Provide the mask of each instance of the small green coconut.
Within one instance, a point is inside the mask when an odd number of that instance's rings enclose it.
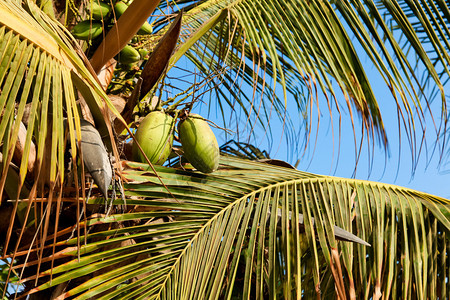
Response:
[[[92,13],[92,18],[96,20],[102,20],[106,19],[112,9],[108,4],[100,2],[100,3],[95,2],[97,1],[93,1],[91,5],[90,9]]]
[[[118,59],[120,63],[125,64],[130,64],[136,62],[140,60],[140,55],[138,51],[131,46],[130,45],[126,45],[120,52],[118,55]]]
[[[74,37],[81,40],[85,40],[94,39],[103,33],[103,26],[101,22],[96,21],[84,20],[75,25],[71,32]]]
[[[179,123],[179,135],[184,153],[184,157],[198,170],[204,173],[210,173],[216,171],[219,165],[219,147],[215,136],[207,122],[199,115],[192,114],[187,118]]]
[[[114,9],[116,16],[116,17],[118,20],[120,16],[125,13],[126,9],[128,8],[128,4],[125,3],[121,1],[120,1],[115,4]],[[152,34],[153,30],[153,28],[146,20],[144,23],[138,31],[137,34],[140,35],[147,35]]]
[[[166,161],[172,150],[173,139],[172,128],[174,120],[172,117],[160,111],[155,111],[148,114],[142,121],[135,134],[136,139],[152,164],[161,165]],[[133,144],[132,150],[133,160],[141,162],[147,162],[135,142]]]

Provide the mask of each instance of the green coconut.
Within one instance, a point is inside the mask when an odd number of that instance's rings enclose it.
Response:
[[[125,3],[121,1],[120,1],[115,4],[114,9],[116,18],[119,19],[120,17],[125,11],[128,7],[129,6]]]
[[[95,21],[85,20],[80,22],[76,25],[74,27],[72,30],[72,35],[76,38],[81,40],[85,40],[94,39],[103,33],[103,26],[101,22]]]
[[[146,49],[142,48],[138,50],[138,51],[140,55],[140,59],[145,60],[143,59],[148,59],[148,57],[149,51]]]
[[[135,134],[135,138],[152,164],[161,165],[166,161],[171,152],[173,141],[172,127],[175,120],[171,116],[159,111],[155,111],[148,114],[142,121]],[[147,162],[135,142],[133,144],[132,150],[133,160],[141,162]]]
[[[116,17],[118,20],[120,16],[125,13],[126,9],[128,8],[128,4],[125,3],[121,1],[120,1],[115,4],[114,9],[116,16]],[[152,34],[153,30],[153,28],[146,20],[144,23],[138,31],[137,34],[140,35],[147,35]]]
[[[202,117],[192,114],[187,118],[179,123],[179,135],[184,153],[184,157],[198,170],[204,173],[211,173],[218,169],[219,161],[219,147],[215,136],[207,122]]]
[[[118,61],[123,64],[130,64],[136,62],[140,60],[140,55],[138,51],[131,46],[130,45],[126,45],[120,52],[118,56]]]
[[[92,13],[92,18],[96,20],[104,20],[109,14],[112,8],[107,4],[102,2],[98,3],[95,1],[93,1],[91,5],[90,9]]]

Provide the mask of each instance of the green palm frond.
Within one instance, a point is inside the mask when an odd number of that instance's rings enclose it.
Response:
[[[253,145],[246,143],[242,142],[238,142],[234,140],[231,140],[220,146],[220,151],[222,155],[233,156],[239,158],[252,160],[265,159],[270,159],[270,157],[265,150],[261,150]]]
[[[220,170],[208,175],[174,168],[156,167],[157,176],[147,164],[122,162],[124,170],[116,176],[123,178],[123,198],[113,197],[114,215],[98,213],[104,199],[94,198],[85,203],[84,180],[80,192],[74,163],[75,189],[65,186],[65,151],[70,144],[72,160],[76,160],[76,143],[80,141],[79,100],[86,101],[100,133],[110,150],[116,151],[107,109],[118,113],[102,89],[77,43],[62,25],[44,13],[31,1],[2,0],[0,4],[0,138],[3,169],[0,186],[16,182],[15,204],[7,237],[11,236],[17,209],[21,231],[13,253],[5,241],[3,258],[12,261],[7,277],[16,275],[29,295],[44,290],[63,291],[62,297],[109,299],[299,298],[325,297],[392,298],[448,298],[450,201],[413,190],[380,183],[316,175],[278,166],[243,160],[230,156],[222,157]],[[441,124],[435,126],[436,133],[446,129],[447,117],[443,84],[448,78],[448,23],[450,12],[446,1],[316,1],[182,0],[163,3],[159,9],[185,10],[180,44],[169,63],[171,67],[185,54],[206,77],[201,84],[210,86],[217,96],[217,104],[225,123],[226,107],[242,111],[251,132],[258,122],[270,130],[270,117],[276,113],[292,131],[292,140],[299,139],[293,120],[308,121],[313,111],[329,110],[330,114],[347,110],[351,120],[358,114],[366,135],[388,143],[380,110],[359,52],[365,53],[392,92],[402,125],[406,128],[413,156],[421,151],[416,141],[424,129],[431,100],[425,85],[432,83],[441,94]],[[26,106],[30,109],[22,159],[17,173],[11,163]],[[230,154],[251,158],[267,156],[262,151],[241,143],[222,149]],[[336,225],[368,242],[371,246],[338,240]],[[33,143],[37,149],[35,174],[28,174],[28,159]],[[171,16],[160,18],[155,27],[161,37]],[[287,109],[294,103],[302,117],[288,116]],[[194,84],[179,97],[197,94]],[[22,188],[28,176],[33,185]],[[168,99],[163,105],[172,104],[179,99]],[[418,59],[411,63],[411,51]],[[26,227],[35,216],[34,226]],[[158,42],[154,35],[147,41]],[[90,217],[80,222],[83,215]]]
[[[0,126],[0,140],[2,144],[3,168],[0,186],[2,191],[8,174],[12,174],[10,166],[18,139],[18,135],[25,113],[25,107],[29,108],[30,113],[27,121],[26,138],[23,144],[23,156],[19,163],[18,178],[13,185],[20,191],[27,178],[30,183],[29,194],[19,196],[30,199],[26,202],[16,202],[11,224],[18,206],[23,210],[18,218],[22,221],[30,220],[29,213],[37,196],[48,197],[49,205],[54,191],[59,202],[63,194],[55,192],[61,189],[65,179],[65,150],[70,147],[72,160],[76,162],[77,152],[76,140],[80,141],[80,118],[78,102],[81,98],[87,103],[93,115],[98,130],[113,152],[114,146],[109,118],[104,118],[107,112],[107,107],[113,112],[118,114],[94,76],[86,67],[82,53],[77,47],[74,40],[63,26],[46,15],[32,2],[6,0],[0,2],[0,87],[1,91],[0,102],[1,117]],[[36,148],[35,167],[32,174],[28,174],[29,157],[33,144]],[[3,251],[8,251],[8,239]],[[13,177],[8,176],[9,185]],[[7,234],[11,235],[11,225]],[[10,200],[13,195],[8,195]]]
[[[376,8],[380,10],[380,15],[394,32],[401,32],[402,34],[398,40],[400,44],[406,53],[414,49],[414,53],[422,60],[429,60],[436,68],[438,77],[444,79],[446,83],[448,80],[450,58],[449,54],[450,48],[450,32],[449,28],[450,22],[450,9],[448,1],[431,1],[427,2],[421,1],[398,1],[390,3],[386,1],[376,1]],[[423,81],[422,86],[426,86],[429,76],[423,76]],[[412,35],[407,33],[412,29],[417,36]],[[422,47],[425,51],[423,53]]]
[[[165,2],[160,8],[167,13],[184,6],[185,14],[180,48],[174,55],[174,61],[185,54],[206,77],[216,73],[216,80],[211,85],[212,92],[210,105],[221,110],[226,124],[226,107],[238,108],[255,123],[267,124],[272,115],[278,115],[283,122],[290,119],[287,109],[291,111],[291,118],[303,120],[304,113],[309,121],[315,104],[322,111],[328,109],[331,115],[348,111],[353,124],[355,116],[361,116],[361,127],[367,136],[377,139],[386,146],[387,140],[379,105],[381,101],[392,101],[399,112],[399,125],[405,128],[413,156],[419,155],[425,121],[428,113],[433,118],[442,118],[442,122],[431,129],[438,135],[446,128],[447,116],[443,83],[449,79],[448,26],[449,7],[445,1],[293,1],[255,1],[207,0],[203,1],[173,1],[173,9]],[[376,99],[371,84],[374,70],[392,93],[392,100]],[[426,109],[436,95],[433,91],[439,91],[442,110],[434,114]],[[294,121],[286,126],[286,132],[299,132]],[[373,64],[373,68],[367,67],[363,60]],[[213,88],[215,83],[220,83],[222,89]],[[298,113],[292,111],[292,107],[298,107]],[[306,129],[311,131],[307,122]]]
[[[137,299],[275,298],[317,297],[316,287],[320,287],[320,293],[324,297],[337,293],[344,298],[350,294],[360,298],[381,295],[388,298],[445,298],[449,285],[446,278],[449,271],[447,254],[449,242],[448,235],[450,229],[448,200],[404,188],[380,183],[316,175],[285,168],[222,156],[220,169],[212,175],[207,175],[157,166],[158,173],[176,199],[171,197],[146,164],[127,162],[123,173],[127,212],[106,216],[94,217],[86,222],[91,233],[81,237],[84,242],[77,260],[76,238],[68,239],[63,235],[72,229],[62,230],[55,255],[55,267],[40,274],[41,280],[48,280],[31,292],[70,282],[63,296],[75,296],[79,299],[114,299],[123,297]],[[371,247],[336,240],[333,232],[334,224],[353,233],[374,246]],[[94,200],[89,204],[102,203],[102,199]],[[114,204],[125,205],[123,201],[116,200]]]
[[[57,160],[52,160],[50,181],[55,181],[57,172],[62,180],[63,173],[63,117],[68,118],[70,142],[73,149],[75,145],[75,126],[79,129],[76,90],[80,91],[95,115],[95,119],[100,132],[105,136],[109,133],[101,112],[105,107],[104,101],[113,107],[92,74],[88,70],[82,60],[78,55],[79,51],[73,46],[74,40],[71,40],[64,28],[58,23],[53,21],[39,10],[32,2],[27,3],[27,11],[21,6],[19,1],[1,1],[0,6],[2,16],[1,23],[2,45],[1,68],[2,107],[1,136],[4,143],[6,138],[9,147],[2,151],[10,156],[17,137],[18,128],[23,116],[25,105],[31,102],[31,112],[28,122],[31,128],[27,132],[27,142],[31,141],[32,136],[36,133],[37,147],[39,151],[37,160],[42,162],[43,158],[44,141],[48,130],[52,131],[52,152]],[[47,125],[48,118],[52,124],[51,130]],[[21,166],[21,171],[28,161],[24,160]],[[21,172],[22,182],[27,172]],[[10,126],[10,131],[5,130]]]

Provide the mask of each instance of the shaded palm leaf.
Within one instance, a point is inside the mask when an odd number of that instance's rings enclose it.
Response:
[[[77,152],[76,144],[81,141],[80,120],[77,103],[80,97],[84,98],[92,113],[98,130],[111,151],[115,150],[109,118],[104,118],[107,114],[107,106],[113,112],[119,115],[99,84],[95,75],[86,68],[83,53],[77,46],[75,41],[63,26],[46,15],[32,1],[17,1],[8,0],[0,2],[0,87],[1,91],[0,102],[1,119],[0,124],[0,139],[2,144],[3,166],[0,188],[2,194],[17,139],[17,134],[23,118],[26,104],[30,105],[30,112],[24,145],[24,155],[19,167],[19,176],[15,185],[20,191],[26,180],[28,159],[31,144],[35,143],[37,148],[36,163],[34,174],[28,174],[31,188],[29,194],[20,196],[28,199],[23,202],[16,201],[3,248],[5,254],[12,250],[9,245],[17,210],[22,229],[16,242],[13,260],[27,226],[34,223],[41,236],[45,239],[51,227],[57,229],[59,220],[58,215],[51,221],[50,213],[55,207],[51,202],[56,201],[56,211],[60,210],[63,195],[62,188],[65,181],[65,153],[66,145],[72,149],[71,160],[76,162]],[[38,213],[38,196],[46,199],[48,205]],[[75,164],[75,183],[78,188],[77,168]],[[84,187],[84,177],[81,183]],[[42,257],[42,252],[37,256]]]
[[[105,198],[108,198],[108,190],[112,180],[113,172],[108,155],[101,138],[98,132],[93,125],[83,119],[80,120],[81,130],[81,148],[84,155],[83,159],[86,168],[101,191]]]
[[[404,188],[380,183],[316,175],[291,169],[222,156],[220,169],[211,176],[156,166],[159,175],[176,199],[172,198],[145,164],[126,162],[127,169],[122,173],[128,182],[124,186],[128,212],[104,217],[99,216],[88,221],[88,227],[103,226],[104,230],[97,230],[83,237],[87,244],[80,248],[81,258],[77,261],[76,239],[62,240],[56,245],[60,252],[55,254],[55,267],[42,273],[42,280],[52,273],[53,279],[30,292],[34,292],[69,281],[75,284],[63,296],[77,295],[79,299],[110,299],[124,297],[138,299],[197,299],[225,297],[252,298],[272,297],[296,298],[301,295],[308,299],[316,295],[316,286],[320,286],[321,295],[332,295],[336,289],[341,297],[350,294],[359,298],[372,296],[429,298],[444,297],[449,284],[446,280],[449,266],[447,256],[449,221],[448,200]],[[333,230],[336,224],[373,245],[372,247],[336,241]],[[304,217],[304,235],[300,231],[300,212]],[[103,199],[93,200],[88,203],[101,203]],[[125,204],[117,199],[114,204]],[[311,224],[315,218],[315,230]]]
[[[63,170],[63,149],[64,139],[63,118],[68,118],[69,138],[72,149],[75,149],[75,127],[79,135],[79,117],[76,104],[77,89],[86,100],[95,116],[96,125],[102,136],[107,136],[110,132],[103,116],[106,102],[112,111],[117,112],[98,84],[95,78],[89,71],[82,60],[78,55],[79,51],[74,45],[74,41],[60,24],[53,21],[39,10],[32,2],[27,3],[27,11],[19,5],[17,1],[3,1],[0,5],[2,12],[2,32],[1,81],[2,93],[1,97],[2,109],[2,115],[0,136],[3,141],[7,140],[8,147],[2,151],[10,156],[17,137],[19,123],[22,119],[26,102],[31,102],[31,113],[28,121],[29,127],[27,131],[27,144],[31,141],[32,135],[36,136],[38,152],[38,161],[42,162],[43,158],[44,142],[47,131],[52,131],[51,148],[53,160],[50,165],[50,181],[56,181],[57,173],[62,182]],[[27,162],[23,160],[20,171],[22,182],[26,174],[25,166]],[[11,132],[6,131],[7,126],[12,126]],[[47,120],[51,121],[51,129],[47,124]],[[47,118],[48,113],[52,118]]]

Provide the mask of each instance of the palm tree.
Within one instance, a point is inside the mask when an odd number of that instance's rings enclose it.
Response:
[[[50,298],[110,299],[299,298],[447,298],[448,292],[449,200],[427,194],[381,183],[316,175],[297,170],[282,162],[271,160],[258,149],[242,143],[224,147],[219,170],[209,175],[173,166],[157,166],[129,161],[127,150],[134,122],[156,106],[174,114],[180,106],[188,110],[211,94],[209,105],[220,110],[225,124],[227,107],[249,122],[251,131],[258,123],[269,127],[272,113],[282,119],[293,142],[297,139],[296,117],[287,113],[288,102],[296,105],[304,117],[306,132],[311,133],[312,106],[320,101],[332,113],[348,112],[352,122],[357,114],[361,119],[361,128],[370,144],[376,140],[387,147],[386,129],[361,58],[362,52],[370,59],[390,89],[398,108],[399,126],[405,126],[414,160],[421,150],[427,121],[431,115],[439,149],[445,155],[447,114],[444,85],[448,77],[450,9],[445,1],[184,1],[134,1],[116,23],[116,15],[102,17],[104,34],[84,44],[73,38],[68,30],[89,14],[91,1],[30,1],[1,0],[0,5],[0,105],[1,109],[0,136],[2,142],[1,227],[5,282],[19,280],[23,291],[11,292],[12,285],[5,284],[4,295]],[[93,123],[108,150],[113,154],[114,178],[109,192],[88,185],[85,173],[93,170],[78,161],[94,158],[83,146],[83,117]],[[132,39],[134,47],[152,50],[151,56],[139,62],[136,68],[110,60]],[[178,90],[171,80],[182,80],[176,62],[184,56],[198,68],[186,88]],[[161,13],[153,18],[153,34],[132,38],[156,6]],[[114,93],[126,96],[128,102],[121,114],[112,101]],[[432,112],[430,102],[438,95],[441,100],[440,111]],[[114,73],[114,81],[97,73],[103,68]],[[239,92],[249,87],[253,96]],[[108,96],[101,84],[109,85]]]

